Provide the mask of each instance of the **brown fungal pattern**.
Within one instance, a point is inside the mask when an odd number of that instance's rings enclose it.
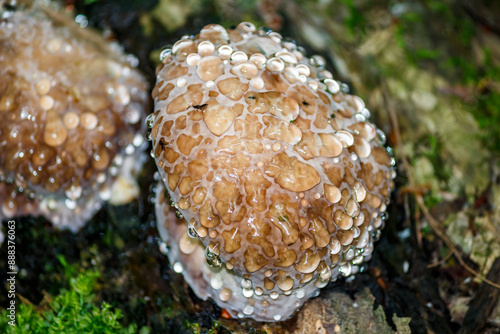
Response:
[[[148,106],[146,81],[119,50],[117,45],[111,46],[104,39],[88,29],[83,29],[63,14],[48,8],[38,8],[36,4],[29,8],[3,13],[0,19],[0,218],[16,216],[21,214],[44,215],[57,226],[77,230],[94,214],[104,200],[108,200],[113,195],[112,188],[120,187],[120,198],[114,197],[115,202],[120,203],[127,201],[139,191],[131,174],[142,165],[145,143],[145,110]]]
[[[340,275],[347,276],[359,270],[359,265],[371,257],[373,242],[382,226],[395,174],[390,156],[384,148],[385,137],[368,119],[370,114],[359,97],[349,95],[324,67],[324,60],[318,56],[308,59],[294,43],[283,40],[279,34],[255,29],[251,23],[243,23],[229,31],[218,25],[207,25],[198,36],[181,38],[172,48],[163,51],[153,94],[155,109],[151,115],[153,152],[169,197],[186,222],[168,222],[171,215],[162,192],[156,202],[160,232],[171,248],[170,260],[182,263],[184,275],[198,295],[211,298],[238,317],[252,317],[257,320],[274,321],[287,318],[310,296]],[[193,266],[188,261],[200,262],[177,248],[186,231],[191,231],[190,236],[200,240],[198,247],[205,252],[207,260],[202,268]],[[213,277],[224,277],[223,283],[212,284]]]

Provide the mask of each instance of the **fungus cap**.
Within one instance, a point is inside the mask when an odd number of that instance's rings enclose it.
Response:
[[[133,176],[145,160],[145,111],[148,107],[147,84],[142,75],[127,61],[127,57],[119,49],[88,29],[82,29],[71,18],[35,2],[31,7],[21,10],[0,9],[0,107],[0,219],[26,214],[46,216],[57,227],[64,227],[76,231],[99,209],[103,201],[111,199],[118,203],[126,202],[139,193]],[[120,187],[121,198],[113,197],[113,190]]]
[[[234,29],[225,29],[218,25],[207,25],[198,36],[183,39],[162,54],[162,61],[157,70],[157,81],[153,93],[156,108],[149,117],[152,128],[153,153],[168,195],[186,223],[173,221],[163,194],[157,195],[158,226],[163,237],[171,245],[170,260],[183,263],[183,273],[195,292],[202,298],[210,297],[236,317],[249,317],[263,321],[275,321],[288,318],[310,296],[340,275],[349,275],[359,270],[359,265],[370,258],[374,240],[382,227],[395,174],[380,131],[368,121],[369,113],[359,97],[348,94],[324,67],[325,61],[317,56],[308,59],[294,43],[282,40],[278,34],[255,29],[251,23],[242,23]],[[186,245],[186,231],[200,243]],[[209,284],[218,274],[224,277],[221,284]],[[199,259],[203,253],[207,260]]]

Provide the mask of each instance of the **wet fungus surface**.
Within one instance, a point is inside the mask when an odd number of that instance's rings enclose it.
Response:
[[[251,317],[260,321],[279,321],[290,317],[309,297],[318,295],[320,289],[341,275],[348,276],[357,272],[362,263],[370,259],[374,243],[383,227],[395,173],[391,157],[384,147],[385,135],[369,121],[369,112],[360,98],[351,94],[324,69],[324,60],[320,57],[307,58],[295,43],[285,40],[276,32],[258,30],[250,23],[243,23],[228,31],[219,25],[208,25],[195,37],[186,36],[162,53],[153,95],[156,107],[147,120],[152,128],[153,153],[160,173],[156,209],[160,234],[169,247],[168,255],[177,272],[181,272],[198,296],[205,299],[209,297],[236,317]],[[177,210],[177,219],[171,207]]]
[[[148,107],[147,82],[129,61],[136,62],[135,58],[124,55],[118,45],[110,43],[97,34],[76,24],[72,19],[48,7],[38,8],[34,5],[24,10],[2,10],[0,21],[0,219],[27,214],[44,215],[57,226],[77,230],[97,211],[103,201],[110,199],[113,186],[121,188],[122,198],[115,198],[116,202],[125,202],[139,192],[132,175],[142,165],[140,156],[144,148],[145,111]]]

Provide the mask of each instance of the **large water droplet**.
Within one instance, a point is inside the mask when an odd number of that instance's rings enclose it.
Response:
[[[246,304],[243,310],[243,312],[245,315],[249,315],[253,314],[254,310],[254,307],[250,305]]]
[[[168,55],[172,54],[172,48],[169,44],[168,46],[165,46],[160,53],[159,59],[161,60],[159,61],[163,61]]]
[[[242,279],[241,285],[243,289],[251,289],[252,287],[252,281],[248,279],[244,279],[243,281]]]
[[[323,69],[326,64],[326,62],[324,58],[322,56],[318,55],[313,55],[310,59],[310,64],[315,67],[319,69]]]
[[[379,230],[375,230],[372,234],[372,238],[374,241],[378,241],[380,239],[381,235],[381,231]]]
[[[183,271],[183,265],[179,262],[175,262],[173,265],[173,270],[177,273],[182,273]]]
[[[162,254],[167,255],[168,255],[169,251],[169,247],[168,247],[167,243],[163,242],[160,242],[159,245],[159,249]]]
[[[242,293],[245,298],[251,298],[253,296],[254,292],[254,290],[250,289],[242,289]]]
[[[156,117],[157,116],[153,113],[151,114],[149,114],[146,119],[146,123],[149,128],[152,128],[154,124]]]
[[[189,226],[187,230],[187,233],[189,237],[193,238],[197,238],[198,236],[196,229],[192,226]]]
[[[217,254],[210,250],[210,247],[206,247],[205,250],[205,255],[207,263],[214,268],[218,269],[221,268],[222,264],[222,260],[220,258]]]
[[[386,141],[386,137],[384,133],[379,129],[376,130],[376,131],[379,141],[381,145],[385,145]]]

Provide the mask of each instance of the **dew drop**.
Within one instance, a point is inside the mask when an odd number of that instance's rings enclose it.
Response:
[[[168,247],[167,243],[163,242],[160,242],[159,245],[159,249],[162,254],[167,255],[168,255],[169,251],[169,247]]]
[[[341,83],[340,86],[341,91],[344,93],[348,94],[350,91],[349,86],[347,84],[343,83]]]
[[[251,289],[252,287],[252,282],[248,279],[244,279],[243,281],[242,279],[241,285],[243,289]]]
[[[245,315],[249,315],[253,314],[254,310],[254,307],[250,305],[246,304],[243,310],[243,312]]]
[[[216,274],[214,275],[213,275],[210,281],[210,284],[213,289],[217,290],[221,288],[223,284],[223,282],[221,276],[222,275]]]
[[[319,69],[323,69],[326,64],[326,62],[324,58],[322,56],[318,55],[313,55],[310,59],[310,64],[315,67]]]
[[[65,202],[66,207],[71,210],[74,210],[76,208],[77,204],[75,201],[68,199],[66,199]]]
[[[168,46],[164,47],[160,53],[159,59],[161,60],[159,61],[163,61],[167,56],[172,54],[172,48],[169,44]]]
[[[246,288],[242,289],[242,293],[245,298],[251,298],[253,296],[254,292],[254,290],[250,289],[244,289]]]
[[[187,230],[187,233],[189,237],[193,238],[197,238],[198,236],[197,232],[195,228],[191,226],[189,226]]]
[[[183,265],[179,262],[175,262],[173,266],[173,270],[177,273],[182,273],[184,268],[183,269]]]
[[[149,128],[152,128],[154,124],[156,117],[157,116],[153,113],[151,114],[149,114],[146,119],[146,123]]]
[[[206,247],[205,250],[205,255],[207,263],[214,268],[217,269],[221,268],[222,264],[222,262],[220,258],[217,254],[210,250],[210,247]]]
[[[386,137],[384,133],[379,129],[376,130],[376,131],[380,144],[383,145],[386,143]]]

